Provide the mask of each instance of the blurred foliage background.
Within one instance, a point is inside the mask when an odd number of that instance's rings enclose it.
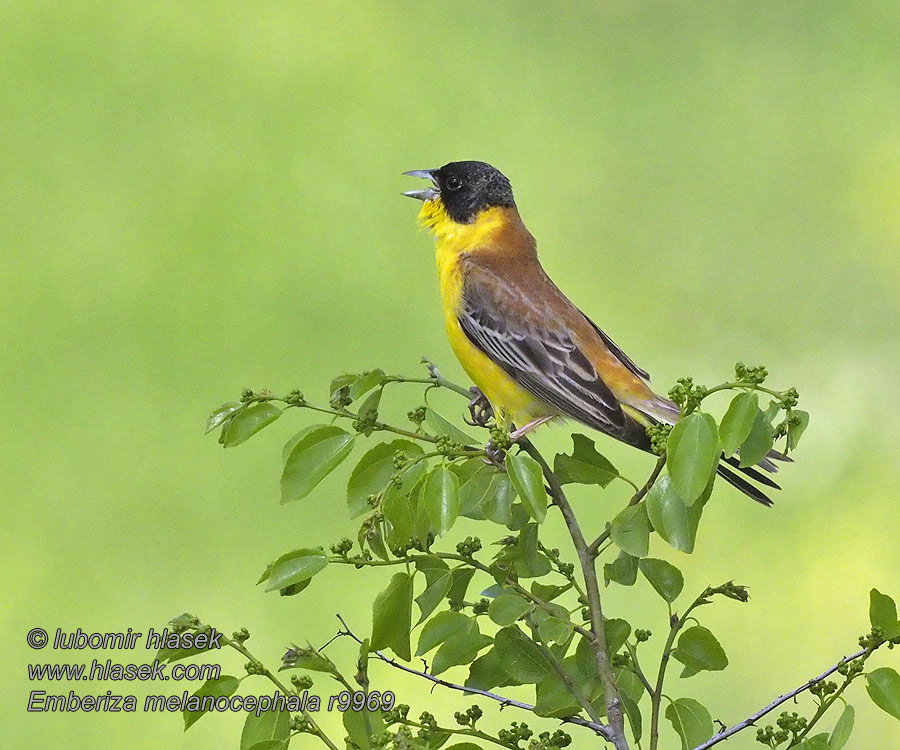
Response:
[[[253,585],[265,564],[290,548],[330,543],[354,530],[343,509],[346,467],[300,505],[277,506],[280,443],[310,419],[295,411],[245,446],[225,452],[202,434],[206,413],[244,388],[300,389],[324,400],[331,375],[371,367],[414,374],[424,353],[462,380],[443,333],[430,240],[415,228],[417,205],[398,194],[415,186],[399,173],[459,159],[486,159],[507,173],[550,275],[666,389],[682,374],[710,384],[729,377],[734,360],[767,364],[775,387],[797,386],[813,420],[773,510],[759,508],[723,485],[707,508],[696,552],[690,559],[654,543],[653,554],[675,560],[688,575],[685,595],[732,578],[751,587],[751,603],[714,606],[701,613],[731,655],[729,671],[671,683],[668,694],[698,696],[717,718],[731,724],[850,652],[865,629],[869,587],[900,596],[897,440],[900,353],[900,6],[893,2],[517,3],[96,2],[4,3],[0,7],[0,231],[2,238],[0,400],[4,675],[0,740],[5,747],[236,748],[243,715],[207,716],[183,736],[180,715],[27,714],[26,664],[37,660],[82,661],[95,654],[32,652],[24,642],[28,628],[145,631],[188,609],[228,632],[245,624],[257,655],[274,665],[288,641],[322,643],[334,633],[338,611],[361,633],[369,627],[370,603],[389,573],[330,569],[296,599],[265,595]],[[849,747],[900,748],[898,725],[854,688],[859,727]],[[431,695],[412,678],[378,672],[399,699],[448,720],[466,701],[443,690]],[[662,634],[666,612],[648,588],[609,590],[607,606]],[[622,487],[574,495],[587,527],[597,529],[625,497]],[[46,684],[49,692],[179,693],[198,684]],[[636,480],[648,473],[653,460],[601,437],[600,448]],[[543,430],[537,444],[549,453],[570,446],[566,427]],[[141,650],[103,655],[123,663],[148,658]],[[352,647],[337,644],[332,653],[352,670]],[[226,672],[241,674],[241,659],[228,656]],[[728,747],[756,746],[747,732]],[[337,714],[321,721],[339,733]],[[412,393],[397,415],[420,402]],[[269,692],[263,681],[244,690]]]

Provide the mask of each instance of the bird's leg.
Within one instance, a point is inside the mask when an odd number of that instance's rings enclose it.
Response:
[[[475,426],[485,427],[489,421],[494,415],[492,407],[490,403],[481,390],[473,386],[470,390],[474,396],[468,405],[471,421],[466,419],[467,424]]]
[[[533,420],[522,427],[515,430],[509,434],[509,437],[512,442],[515,442],[538,427],[554,419],[556,415],[546,415]]]

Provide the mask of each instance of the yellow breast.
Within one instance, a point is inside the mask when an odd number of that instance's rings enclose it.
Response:
[[[449,219],[438,201],[429,201],[423,207],[420,218],[436,235],[436,256],[446,329],[452,349],[468,375],[489,400],[500,420],[505,424],[512,422],[521,426],[539,417],[555,413],[552,409],[521,387],[471,342],[459,324],[458,317],[462,301],[463,279],[463,267],[461,262],[468,250],[489,241],[491,234],[500,228],[501,214],[495,209],[486,210],[472,225],[461,225]]]

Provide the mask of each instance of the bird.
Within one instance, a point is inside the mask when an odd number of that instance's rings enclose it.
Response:
[[[677,404],[652,390],[649,373],[635,364],[613,340],[585,314],[551,280],[538,259],[536,241],[521,219],[508,178],[492,165],[479,161],[456,161],[435,169],[404,171],[404,175],[430,180],[426,189],[405,191],[403,195],[423,201],[418,220],[436,237],[436,257],[446,330],[451,347],[465,371],[488,401],[499,424],[510,429],[509,439],[516,441],[545,423],[569,418],[644,451],[652,452],[647,426],[676,424],[681,414]],[[743,493],[765,506],[773,502],[762,490],[731,470],[736,469],[762,485],[779,490],[779,485],[753,467],[741,467],[736,457],[722,458],[716,472]],[[774,452],[756,465],[769,472],[777,470],[771,459],[782,457]]]

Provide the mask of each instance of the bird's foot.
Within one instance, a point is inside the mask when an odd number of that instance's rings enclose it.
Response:
[[[474,396],[469,403],[468,407],[471,420],[465,419],[466,423],[472,426],[486,427],[489,421],[493,418],[494,414],[492,406],[481,390],[473,386],[470,390]]]
[[[506,449],[496,446],[492,438],[485,446],[485,458],[483,459],[486,464],[494,466],[501,471],[505,471],[505,463]]]

